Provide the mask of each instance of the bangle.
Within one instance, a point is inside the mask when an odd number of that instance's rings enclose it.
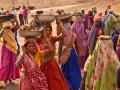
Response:
[[[49,40],[50,39],[46,38],[46,41],[49,42]]]

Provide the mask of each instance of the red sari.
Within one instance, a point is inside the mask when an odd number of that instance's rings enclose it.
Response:
[[[43,65],[41,67],[42,72],[46,75],[47,80],[48,84],[48,89],[51,90],[69,90],[67,84],[61,71],[62,70],[60,70],[55,58],[54,59],[55,53],[51,53],[49,55],[44,58],[42,58],[42,62],[46,61],[47,62]],[[44,40],[42,44],[40,42],[39,45],[39,49],[44,50],[42,49],[47,49],[47,47],[45,43],[44,44]],[[50,37],[51,42],[53,42],[55,37],[50,36],[52,37]],[[55,52],[55,42],[53,43],[52,44],[54,48],[54,52]]]

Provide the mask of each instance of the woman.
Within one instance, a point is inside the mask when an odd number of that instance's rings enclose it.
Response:
[[[38,31],[41,27],[41,23],[40,20],[39,20],[37,15],[35,15],[34,17],[33,15],[33,19],[30,24],[30,25],[32,29],[38,29]]]
[[[59,51],[59,62],[61,66],[62,64],[61,69],[62,67],[62,71],[66,80],[70,90],[79,90],[81,81],[82,76],[81,78],[80,66],[78,60],[79,52],[76,35],[72,32],[70,25],[70,23],[66,23],[64,24],[65,30],[67,34],[60,42]],[[77,50],[77,55],[76,53]],[[75,50],[76,48],[76,52]]]
[[[19,71],[17,67],[16,68],[15,63],[17,59],[17,51],[18,47],[16,41],[14,37],[14,33],[12,31],[13,28],[17,28],[18,25],[17,25],[14,27],[11,26],[13,25],[9,26],[8,25],[4,27],[0,34],[0,37],[3,37],[3,43],[1,52],[1,56],[0,65],[1,63],[0,68],[0,80],[5,82],[6,85],[7,81],[12,82],[12,80],[14,80],[18,78],[19,78]]]
[[[20,8],[19,13],[19,18],[20,26],[24,25],[25,24],[24,21],[23,12],[23,8],[22,7],[18,7]]]
[[[104,35],[104,31],[102,27],[102,21],[101,23],[102,18],[100,14],[97,14],[94,19],[95,19],[94,23],[91,29],[88,39],[88,45],[89,51],[91,54],[94,50],[96,43],[97,40],[100,35]]]
[[[109,35],[110,36],[114,30],[115,31],[118,27],[118,22],[115,16],[111,14],[112,15],[109,15],[105,23],[105,31],[106,35]]]
[[[38,53],[41,58],[46,56],[49,53],[53,51],[53,48],[50,42],[44,33],[43,37],[44,36],[46,43],[47,43],[48,49],[40,51],[38,51],[37,44],[36,46],[35,40],[26,40],[28,41],[24,44],[23,51],[23,55],[22,55],[19,57],[17,63],[16,61],[16,65],[20,67],[22,64],[24,68],[24,75],[21,79],[20,86],[20,90],[49,90],[47,83],[46,77],[45,76],[41,71],[39,67],[35,62],[35,59],[40,59],[35,57],[37,56],[35,55],[38,55]]]
[[[20,44],[19,46],[17,35],[19,34],[17,32],[19,28],[20,27],[17,19],[11,19],[11,23],[13,28],[11,29],[14,34],[14,37],[16,41],[18,47],[17,52],[17,57],[19,55],[20,51]]]
[[[55,58],[55,50],[56,52],[55,46],[55,42],[60,40],[61,39],[65,36],[64,30],[61,23],[58,19],[56,19],[57,23],[57,27],[62,31],[63,35],[57,37],[53,37],[52,34],[52,28],[51,26],[47,26],[43,29],[46,31],[47,38],[48,37],[51,42],[54,49],[54,52],[53,53],[49,53],[48,55],[43,58],[42,58],[40,66],[41,66],[41,69],[43,73],[44,73],[47,78],[48,86],[49,90],[69,90],[65,80],[62,73],[59,68],[59,67]],[[43,40],[42,42],[37,44],[39,44],[39,49],[42,50],[49,48],[47,47],[45,42]]]
[[[119,61],[113,49],[112,41],[109,36],[100,36],[98,40],[94,51],[90,58],[88,63],[86,67],[87,67],[86,69],[87,73],[86,74],[86,78],[84,79],[85,81],[85,90],[115,90],[116,86],[115,88],[115,74],[116,68],[119,64]],[[83,90],[84,90],[84,89],[80,89]]]
[[[76,34],[77,38],[77,43],[79,48],[79,52],[80,52],[79,54],[80,58],[79,56],[80,61],[79,59],[79,63],[81,67],[82,68],[83,68],[86,60],[87,58],[87,46],[85,32],[84,25],[82,21],[82,18],[80,17],[79,16],[72,26],[72,31]]]
[[[89,25],[90,25],[89,28],[89,30],[92,26],[94,22],[94,16],[92,11],[89,11],[88,13]]]
[[[85,30],[88,30],[89,32],[90,27],[89,22],[90,24],[90,21],[88,17],[88,14],[85,14],[84,23]]]

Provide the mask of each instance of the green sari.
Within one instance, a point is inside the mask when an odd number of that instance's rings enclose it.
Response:
[[[110,37],[111,31],[112,33],[114,29],[115,30],[118,26],[118,22],[115,16],[114,15],[110,15],[106,21],[105,24],[105,29],[106,35],[109,35]]]
[[[111,39],[107,40],[104,40],[99,38],[97,42],[97,44],[93,53],[91,57],[88,69],[87,74],[85,85],[85,90],[114,90],[116,89],[115,82],[116,82],[115,77],[115,73],[116,69],[119,64],[119,61],[117,57],[115,52],[114,52],[112,44],[112,40]],[[103,38],[106,38],[106,36],[103,36]]]

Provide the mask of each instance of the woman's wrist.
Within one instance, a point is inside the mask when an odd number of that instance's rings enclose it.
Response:
[[[46,38],[46,42],[49,42],[49,40],[46,36],[45,40]]]

